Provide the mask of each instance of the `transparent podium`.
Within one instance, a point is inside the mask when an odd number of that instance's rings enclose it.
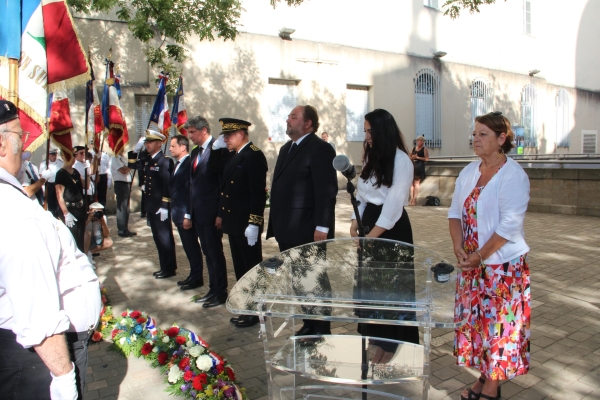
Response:
[[[234,313],[260,316],[260,334],[263,339],[270,399],[428,399],[431,328],[455,328],[464,324],[469,315],[469,304],[455,304],[457,269],[433,252],[404,243],[385,239],[347,238],[307,244],[283,252],[262,262],[240,279],[229,294],[227,309]],[[295,336],[295,332],[302,326],[304,320],[337,321],[369,325],[369,332],[387,332],[406,327],[420,327],[422,338],[419,344],[404,342],[391,337],[364,336],[357,333],[353,324],[341,325],[331,334]]]

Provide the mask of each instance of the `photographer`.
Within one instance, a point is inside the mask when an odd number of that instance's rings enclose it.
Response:
[[[96,264],[92,261],[91,253],[96,253],[111,248],[113,244],[112,240],[109,236],[109,229],[107,225],[107,220],[104,214],[104,206],[97,202],[95,202],[90,205],[86,222],[85,231],[85,237],[84,241],[85,251],[92,264]]]

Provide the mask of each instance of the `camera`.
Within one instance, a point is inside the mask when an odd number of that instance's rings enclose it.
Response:
[[[95,212],[94,210],[93,217],[96,219],[102,219],[104,214],[102,210],[96,210]]]

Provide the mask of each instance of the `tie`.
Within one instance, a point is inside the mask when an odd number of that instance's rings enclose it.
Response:
[[[286,156],[285,161],[286,161],[291,158],[291,156],[296,150],[298,146],[296,143],[293,143],[287,155]]]
[[[32,174],[33,180],[35,182],[37,182],[39,180],[37,176],[34,171],[33,167],[31,163],[29,163],[29,168]]]
[[[200,159],[204,149],[203,147],[199,147],[199,151],[198,155],[195,160],[194,162],[193,169],[194,173],[195,173],[198,163],[199,159]]]

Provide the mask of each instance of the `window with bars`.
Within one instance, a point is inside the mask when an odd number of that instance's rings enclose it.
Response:
[[[530,0],[523,0],[523,33],[527,34],[528,35],[532,35],[532,1]]]
[[[369,86],[347,85],[346,96],[346,141],[363,142],[364,140],[364,118],[368,110],[368,102]]]
[[[597,153],[597,137],[598,133],[597,130],[582,130],[582,154],[593,154]]]
[[[570,112],[568,92],[564,89],[560,89],[557,93],[555,99],[556,125],[556,147],[570,147],[570,123],[569,112]]]
[[[416,137],[420,136],[424,136],[426,146],[432,148],[441,148],[442,144],[441,137],[441,105],[440,82],[438,75],[432,69],[423,69],[418,72],[415,81],[415,101],[416,123]]]
[[[286,133],[286,121],[290,112],[297,104],[297,90],[298,80],[279,79],[269,78],[269,84],[267,88],[267,97],[269,112],[269,140],[275,142],[285,142],[289,139]]]
[[[439,9],[439,0],[423,0],[424,6],[432,8]]]
[[[492,101],[491,86],[486,78],[480,77],[474,80],[471,89],[471,97],[470,101],[471,109],[471,123],[469,137],[474,129],[474,121],[477,116],[483,115],[492,111]]]
[[[524,128],[524,147],[537,147],[538,142],[537,133],[537,125],[536,121],[537,117],[537,95],[535,87],[531,84],[524,86],[521,95],[521,124]]]

